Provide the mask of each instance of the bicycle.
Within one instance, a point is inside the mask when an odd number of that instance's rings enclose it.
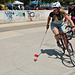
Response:
[[[59,34],[59,41],[61,45],[60,48],[62,48],[62,49],[64,53],[62,54],[65,54],[65,51],[66,49],[69,55],[69,57],[73,66],[75,66],[75,53],[73,49],[72,45],[69,41],[67,35],[67,33],[71,32],[73,31],[69,31],[67,32],[62,34],[60,34],[60,33],[55,36],[58,36]],[[64,41],[62,37],[63,35],[66,39],[66,44],[64,44]],[[65,49],[65,47],[66,47],[66,48]]]

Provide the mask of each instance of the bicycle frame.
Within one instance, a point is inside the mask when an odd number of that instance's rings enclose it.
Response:
[[[73,53],[74,51],[72,47],[72,45],[69,41],[67,37],[66,33],[62,33],[64,34],[57,34],[60,35],[59,38],[61,41],[63,47],[65,50],[65,46],[66,45],[66,48],[68,48],[69,43],[72,49],[72,51]],[[64,42],[62,41],[64,41],[62,37],[63,36],[65,35],[66,40],[66,44],[65,44],[64,46]]]
[[[66,44],[67,42],[66,46],[68,49],[68,45],[69,43],[72,49],[72,51],[73,53],[74,51],[72,47],[72,45],[69,41],[67,37],[67,35],[65,35],[66,39]]]

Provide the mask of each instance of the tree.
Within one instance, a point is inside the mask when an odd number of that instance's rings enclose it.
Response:
[[[15,1],[16,0],[0,0],[0,3],[3,4],[10,2],[11,2],[11,3]]]
[[[18,0],[24,3],[25,5],[28,4],[29,4],[30,0]]]
[[[42,2],[51,3],[51,2],[59,1],[62,2],[62,3],[65,2],[66,3],[66,1],[71,1],[75,3],[75,0],[63,0],[63,1],[62,0],[41,0]],[[1,4],[4,4],[9,2],[11,2],[11,3],[17,0],[0,0],[0,2]],[[29,4],[30,3],[30,1],[34,1],[34,0],[18,0],[22,2],[26,5],[26,4]],[[38,0],[37,1],[38,1]],[[39,0],[40,1],[40,0]]]

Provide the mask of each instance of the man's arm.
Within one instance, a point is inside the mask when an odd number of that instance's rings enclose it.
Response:
[[[65,15],[65,18],[69,21],[72,26],[72,31],[75,31],[75,27],[73,22],[69,16],[67,15]]]
[[[72,26],[74,26],[74,24],[70,17],[67,15],[65,15],[65,18],[69,21]]]

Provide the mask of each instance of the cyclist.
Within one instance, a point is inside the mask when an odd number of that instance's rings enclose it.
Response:
[[[75,25],[75,7],[73,2],[71,2],[69,3],[68,14],[71,14],[71,18]]]
[[[74,32],[75,29],[73,21],[71,20],[67,13],[65,13],[65,11],[61,9],[60,10],[61,4],[58,2],[57,2],[53,4],[53,12],[50,13],[48,17],[47,22],[46,28],[48,29],[49,27],[49,23],[52,17],[51,28],[51,29],[55,35],[55,40],[56,38],[57,44],[59,47],[61,46],[59,42],[59,36],[56,36],[57,34],[61,33],[62,34],[66,32],[65,29],[63,18],[65,17],[70,23],[72,25],[72,29]],[[66,39],[67,38],[63,37],[64,41],[64,43],[66,43]]]

